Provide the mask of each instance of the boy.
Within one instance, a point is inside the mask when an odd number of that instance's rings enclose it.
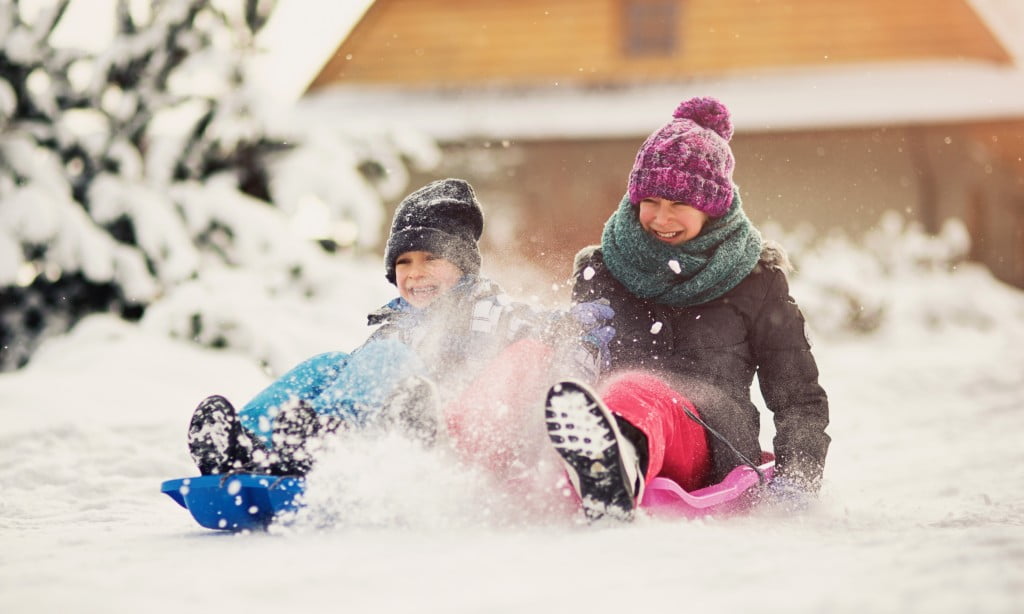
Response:
[[[446,179],[433,182],[407,196],[396,210],[385,252],[386,279],[398,288],[399,297],[368,316],[370,324],[381,326],[353,353],[331,352],[309,358],[263,390],[237,413],[225,398],[211,395],[196,408],[189,429],[189,448],[202,474],[249,471],[283,475],[303,475],[311,468],[319,436],[343,428],[397,425],[427,443],[446,430],[473,437],[473,418],[465,419],[464,412],[442,417],[438,408],[444,405],[471,410],[481,388],[462,399],[462,392],[473,379],[515,382],[519,385],[492,391],[496,402],[519,406],[526,391],[539,397],[554,355],[570,356],[584,373],[594,374],[599,356],[593,344],[579,347],[581,333],[599,331],[601,307],[567,313],[537,313],[527,305],[510,301],[497,284],[479,275],[481,260],[477,243],[483,231],[483,215],[471,185],[461,179]],[[480,377],[482,372],[503,367],[514,370],[531,365],[527,383],[515,378]],[[596,314],[581,325],[577,321]]]

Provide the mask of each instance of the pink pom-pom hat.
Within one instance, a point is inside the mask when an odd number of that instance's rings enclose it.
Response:
[[[673,114],[673,119],[649,136],[639,150],[629,177],[628,192],[630,202],[635,205],[645,198],[657,197],[688,204],[714,218],[723,216],[729,211],[733,197],[733,172],[735,161],[729,144],[733,131],[729,110],[719,101],[708,97],[697,97],[681,102]]]

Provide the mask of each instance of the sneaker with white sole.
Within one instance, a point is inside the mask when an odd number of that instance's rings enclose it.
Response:
[[[620,432],[615,417],[594,391],[581,382],[563,381],[549,389],[546,400],[545,419],[550,440],[564,462],[570,482],[579,496],[587,518],[593,521],[606,516],[622,520],[632,520],[637,502],[641,498],[644,479],[635,445]]]

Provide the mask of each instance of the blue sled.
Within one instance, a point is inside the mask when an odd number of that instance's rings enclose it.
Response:
[[[279,513],[297,510],[305,484],[303,478],[291,476],[244,474],[210,475],[164,481],[161,490],[181,506],[187,509],[201,526],[211,529],[228,531],[265,530]]]

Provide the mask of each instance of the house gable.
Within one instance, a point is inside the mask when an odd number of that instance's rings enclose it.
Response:
[[[860,0],[856,2],[825,0],[677,0],[678,9],[662,14],[673,15],[675,39],[667,53],[635,53],[628,41],[627,16],[632,4],[665,4],[664,0],[422,0],[376,0],[311,84],[311,90],[333,83],[463,87],[477,85],[604,85],[679,79],[755,69],[882,61],[963,60],[1010,64],[1010,56],[965,0]]]

